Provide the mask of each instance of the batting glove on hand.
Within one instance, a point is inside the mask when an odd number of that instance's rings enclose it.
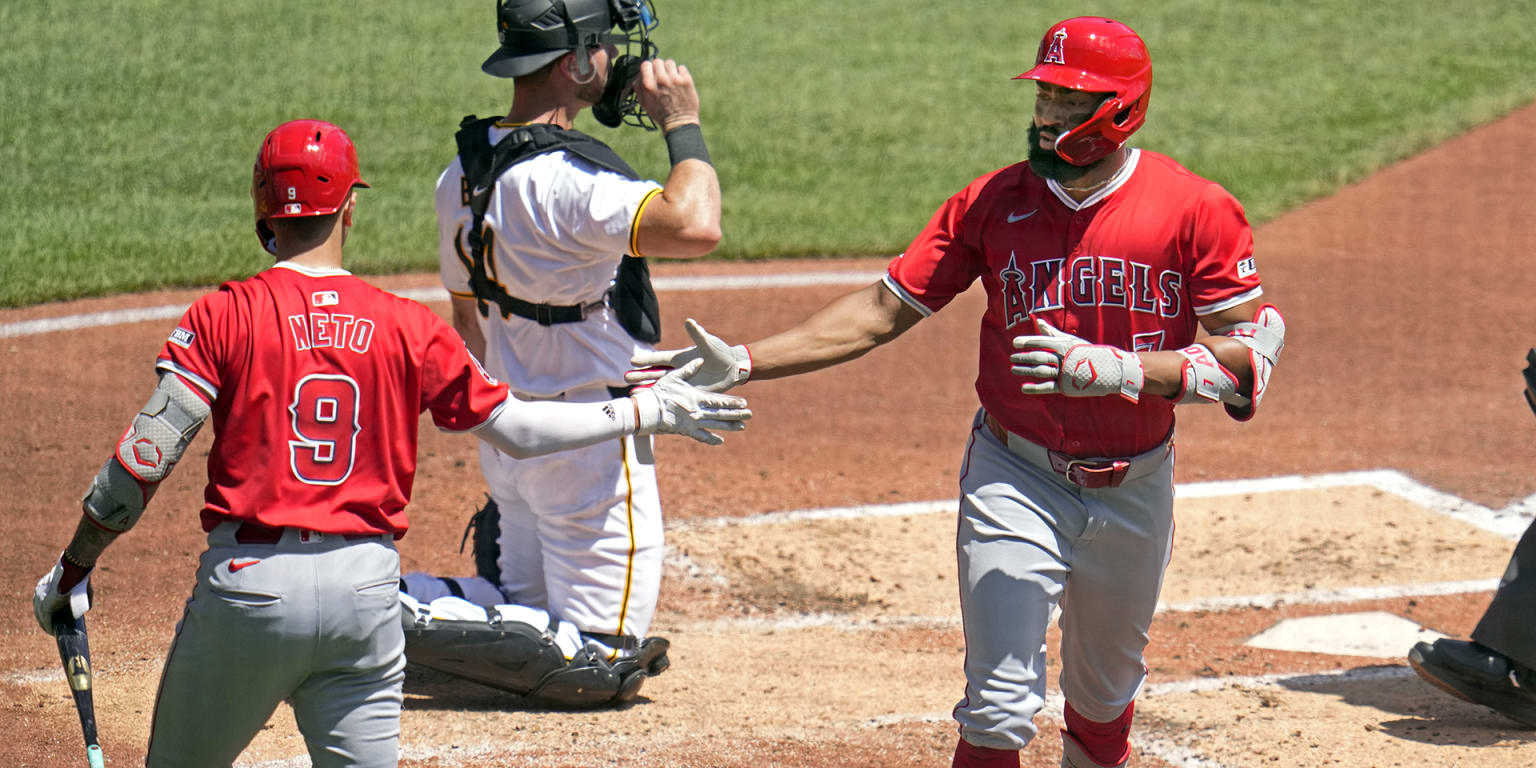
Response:
[[[752,365],[750,355],[746,347],[741,345],[731,346],[706,331],[694,320],[690,318],[685,321],[685,328],[695,345],[684,349],[644,352],[632,357],[631,364],[639,369],[626,372],[625,379],[629,384],[642,384],[659,379],[670,369],[676,369],[696,360],[703,360],[702,368],[689,382],[709,392],[724,392],[746,381],[750,376]]]
[[[1108,345],[1090,344],[1086,340],[1058,330],[1044,320],[1036,319],[1036,325],[1043,335],[1024,335],[1013,338],[1013,347],[1020,351],[1011,355],[1012,374],[1039,380],[1021,384],[1021,391],[1026,394],[1054,394],[1085,397],[1117,394],[1132,402],[1138,402],[1145,378],[1143,363],[1136,354]]]
[[[41,627],[50,635],[54,635],[53,616],[67,607],[75,618],[80,618],[89,610],[91,603],[91,592],[89,584],[90,569],[83,569],[65,562],[62,558],[37,582],[33,597],[34,615]],[[77,581],[65,588],[71,578]]]
[[[697,359],[662,375],[654,384],[636,390],[632,396],[638,404],[640,417],[637,434],[667,433],[684,435],[708,445],[721,445],[725,440],[709,431],[740,431],[746,428],[743,422],[752,416],[744,398],[711,392],[696,385],[694,379],[699,376],[704,363]]]

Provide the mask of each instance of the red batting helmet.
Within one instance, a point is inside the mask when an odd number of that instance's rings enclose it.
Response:
[[[268,220],[272,219],[326,215],[339,211],[354,186],[369,187],[360,176],[355,146],[343,130],[329,122],[305,119],[287,122],[272,130],[264,139],[254,166],[251,193],[254,202],[257,233],[265,248],[275,252]]]
[[[1119,148],[1144,123],[1152,82],[1151,62],[1145,43],[1132,29],[1120,22],[1103,17],[1078,17],[1059,22],[1047,30],[1041,42],[1034,67],[1014,78],[1035,80],[1070,89],[1111,94],[1088,120],[1057,137],[1055,152],[1069,163],[1082,166],[1100,159]]]

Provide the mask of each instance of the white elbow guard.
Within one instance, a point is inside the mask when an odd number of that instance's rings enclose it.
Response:
[[[1228,404],[1227,409],[1230,415],[1239,420],[1251,418],[1256,411],[1267,389],[1269,378],[1283,348],[1286,328],[1283,316],[1273,305],[1265,304],[1256,311],[1254,321],[1239,323],[1216,330],[1215,334],[1228,337],[1248,347],[1253,376],[1253,391],[1250,404]]]
[[[84,511],[97,523],[108,530],[123,532],[132,527],[143,512],[146,500],[146,489],[162,481],[180,459],[188,445],[211,412],[210,407],[175,374],[164,374],[155,390],[120,440],[114,457],[108,460],[94,479],[84,499]]]
[[[1220,402],[1241,407],[1248,405],[1249,399],[1237,393],[1239,380],[1220,363],[1208,347],[1201,344],[1195,344],[1177,351],[1185,360],[1180,391],[1173,399],[1179,404]]]

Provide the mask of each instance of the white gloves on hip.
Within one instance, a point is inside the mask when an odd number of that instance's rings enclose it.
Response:
[[[33,597],[34,615],[40,626],[50,635],[54,634],[52,619],[61,610],[68,607],[75,618],[80,618],[90,609],[90,601],[89,572],[67,592],[60,592],[61,580],[64,574],[64,565],[62,558],[36,584]]]
[[[684,349],[645,352],[635,355],[630,362],[638,369],[627,372],[625,378],[628,383],[641,384],[658,379],[670,369],[680,368],[693,361],[702,360],[702,365],[697,374],[690,379],[690,383],[710,392],[724,392],[746,381],[750,376],[752,364],[747,348],[741,345],[731,346],[707,332],[692,318],[685,321],[685,328],[695,345]]]
[[[1036,325],[1042,335],[1024,335],[1013,338],[1013,347],[1019,351],[1010,356],[1013,374],[1034,379],[1021,385],[1021,391],[1026,394],[1060,394],[1080,397],[1118,395],[1132,402],[1138,402],[1145,378],[1144,366],[1135,353],[1107,345],[1090,344],[1086,340],[1058,330],[1044,320],[1036,319]]]
[[[639,386],[631,396],[638,404],[639,418],[637,434],[665,433],[680,434],[709,445],[720,445],[724,439],[709,431],[741,431],[752,414],[744,398],[713,392],[701,386],[700,378],[708,378],[701,372],[706,362],[696,358],[680,367],[670,371],[659,372],[653,384]]]

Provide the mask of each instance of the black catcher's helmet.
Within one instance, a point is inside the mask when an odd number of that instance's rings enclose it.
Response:
[[[590,49],[612,42],[625,53],[636,54],[631,48],[638,45],[640,58],[654,57],[655,47],[649,40],[649,32],[657,26],[657,20],[648,0],[497,0],[497,25],[500,46],[482,65],[483,72],[500,77],[516,77],[532,73],[570,51],[577,51],[580,58]]]

